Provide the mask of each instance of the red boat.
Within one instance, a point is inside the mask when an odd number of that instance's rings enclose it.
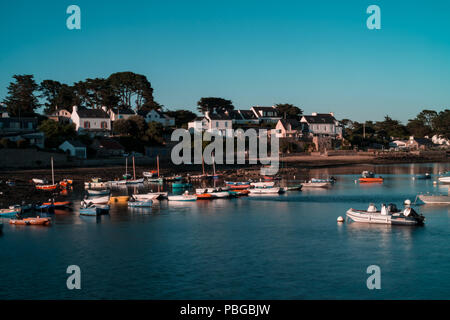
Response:
[[[41,218],[38,216],[35,218],[15,219],[8,220],[10,224],[19,225],[50,225],[51,221],[51,219],[49,218]]]
[[[58,188],[58,184],[51,184],[49,185],[36,185],[36,189],[40,190],[44,190],[49,191],[56,190]]]

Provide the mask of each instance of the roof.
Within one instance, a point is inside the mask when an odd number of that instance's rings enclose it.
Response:
[[[231,119],[236,120],[243,120],[242,115],[238,112],[240,111],[234,110],[229,110],[231,111],[227,111],[227,114]]]
[[[251,119],[255,120],[258,118],[252,110],[239,110],[240,114],[241,114],[243,119],[246,120],[251,120]]]
[[[111,111],[116,114],[129,114],[133,115],[135,114],[134,110],[133,110],[130,108],[123,109],[117,108],[111,108]]]
[[[90,109],[83,107],[78,107],[78,108],[77,112],[80,118],[100,118],[109,119],[109,117],[107,113],[104,110],[100,109]]]
[[[102,138],[98,140],[99,144],[99,146],[103,148],[103,149],[116,150],[123,150],[125,149],[120,143],[113,139],[109,138]]]
[[[159,110],[154,109],[150,110],[141,110],[137,112],[137,114],[142,116],[145,117],[147,116],[149,112],[153,111],[159,114],[160,117],[168,119],[172,119],[168,115],[161,111]]]
[[[77,148],[85,148],[86,146],[84,144],[77,140],[66,140],[64,143],[66,142]]]
[[[415,140],[418,144],[427,145],[433,145],[434,143],[433,144],[432,140],[425,138],[413,138],[413,140]]]
[[[225,121],[227,120],[231,120],[231,119],[228,115],[224,114],[211,113],[207,115],[208,118],[212,120],[221,120]]]
[[[252,107],[254,110],[259,111],[274,111],[278,112],[277,111],[275,108],[271,107],[257,106]]]
[[[287,129],[287,127],[290,123],[292,131],[293,130],[302,130],[303,128],[302,123],[295,119],[283,119],[279,120],[283,126],[283,127]]]
[[[303,116],[308,123],[321,124],[334,124],[336,120],[331,114],[319,114],[315,115],[305,115]]]

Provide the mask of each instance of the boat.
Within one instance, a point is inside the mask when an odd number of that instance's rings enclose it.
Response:
[[[261,194],[278,194],[281,192],[281,188],[279,187],[268,187],[266,188],[257,188],[249,189],[250,195]]]
[[[140,207],[138,208],[147,207],[151,207],[153,202],[153,201],[148,199],[144,201],[140,201],[132,197],[128,203],[128,207]]]
[[[63,179],[63,180],[59,182],[59,186],[61,186],[63,188],[68,188],[72,187],[73,183],[73,180],[69,179]]]
[[[70,207],[71,203],[70,201],[57,201],[49,200],[49,202],[42,203],[43,206],[51,206],[51,205],[55,206],[53,207],[58,209]]]
[[[168,194],[167,192],[150,192],[152,193],[140,194],[134,194],[133,196],[136,200],[141,201],[150,200],[154,200],[158,199],[167,198]]]
[[[86,192],[87,192],[89,196],[99,196],[108,195],[112,192],[108,189],[103,189],[99,190],[87,189]]]
[[[108,204],[100,205],[102,204],[99,204],[95,205],[97,213],[98,214],[108,214],[110,210],[110,206]]]
[[[252,185],[248,182],[233,182],[225,181],[225,184],[232,188],[233,189],[237,190],[237,189],[241,190],[250,188],[251,186]]]
[[[110,196],[108,195],[106,196],[94,197],[86,199],[86,202],[90,202],[94,204],[107,204],[109,202],[110,198]]]
[[[151,171],[144,171],[143,173],[143,177],[146,178],[153,178],[158,176],[158,172],[157,170],[153,170]]]
[[[364,183],[369,182],[383,182],[384,179],[380,176],[381,177],[375,177],[375,175],[373,172],[367,171],[363,171],[361,175],[361,178],[359,178],[359,181]]]
[[[157,170],[153,170],[149,172],[143,172],[143,176],[147,179],[148,182],[161,183],[165,180],[161,177],[160,178],[159,160],[159,156],[158,154],[156,158],[157,162]]]
[[[325,179],[315,178],[311,178],[311,182],[318,183],[324,183],[322,182],[331,183],[329,184],[335,183],[336,179],[333,177]]]
[[[415,180],[422,180],[431,179],[431,175],[428,173],[424,173],[426,174],[421,174],[413,176],[412,179]]]
[[[390,204],[387,206],[383,204],[380,211],[378,211],[374,204],[370,204],[367,210],[357,210],[350,208],[346,213],[347,218],[351,219],[355,222],[359,222],[373,224],[403,225],[422,225],[425,219],[423,215],[417,213],[414,209],[410,207],[411,202],[408,200],[405,201],[405,210],[398,210],[395,204]]]
[[[272,187],[276,184],[275,183],[274,181],[269,181],[271,182],[254,182],[250,183],[250,185],[256,188],[261,188]]]
[[[174,176],[170,177],[165,177],[164,180],[168,182],[179,181],[180,181],[182,180],[182,176]]]
[[[244,196],[249,194],[250,192],[249,190],[245,189],[244,190],[238,189],[231,189],[230,192],[232,192],[236,194],[238,196]]]
[[[50,225],[51,221],[51,219],[49,218],[42,218],[38,216],[36,218],[32,218],[16,219],[10,219],[9,222],[10,224],[19,225],[43,225],[47,226]]]
[[[230,196],[230,194],[226,188],[200,188],[196,189],[196,194],[211,194],[213,197],[218,198],[226,198]]]
[[[302,189],[303,185],[301,184],[297,185],[294,185],[286,187],[286,191],[300,191]]]
[[[329,187],[331,183],[327,182],[314,182],[310,180],[311,181],[305,182],[302,184],[302,188],[325,188]]]
[[[188,183],[178,183],[174,182],[173,184],[172,182],[172,188],[188,188],[192,187],[192,184]]]
[[[97,216],[97,210],[96,206],[92,203],[89,203],[85,201],[82,201],[81,204],[80,209],[79,211],[80,215],[91,216]]]
[[[212,194],[208,193],[203,193],[201,194],[197,194],[196,197],[197,195],[197,200],[211,200],[215,198]]]
[[[190,195],[187,190],[184,194],[180,195],[176,195],[168,196],[168,200],[171,201],[196,201],[197,199],[197,195]]]
[[[97,188],[97,189],[100,188],[104,189],[109,187],[110,183],[102,180],[101,178],[92,178],[91,181],[87,182],[84,183],[85,187],[90,189]]]
[[[110,204],[111,202],[116,203],[126,203],[129,199],[131,197],[127,196],[111,196],[110,199]]]
[[[20,214],[22,211],[20,207],[11,207],[7,209],[0,209],[0,218],[13,218]]]
[[[55,183],[54,174],[53,157],[51,157],[51,164],[52,180],[52,184],[36,184],[36,186],[35,186],[37,190],[52,191],[57,189],[59,185]]]
[[[437,179],[441,182],[446,183],[450,183],[450,176],[443,176],[445,177],[440,177]]]
[[[163,177],[160,177],[156,178],[147,178],[148,183],[149,182],[156,183],[163,183],[164,179]]]
[[[426,204],[445,204],[449,205],[450,203],[450,189],[449,187],[448,194],[433,195],[431,194],[421,194],[417,195],[417,199],[418,198],[423,202]]]
[[[32,182],[36,184],[46,184],[49,182],[46,179],[32,178]]]

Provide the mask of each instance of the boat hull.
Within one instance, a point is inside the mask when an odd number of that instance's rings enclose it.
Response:
[[[445,204],[450,205],[450,195],[418,195],[418,198],[423,202],[426,204]]]
[[[398,225],[419,225],[424,222],[419,220],[413,217],[406,217],[402,215],[383,215],[379,212],[370,212],[359,210],[349,209],[346,214],[347,217],[355,222],[364,223],[375,224]]]

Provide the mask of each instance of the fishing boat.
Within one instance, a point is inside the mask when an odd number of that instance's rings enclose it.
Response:
[[[129,199],[131,197],[127,196],[111,196],[110,199],[110,203],[126,203]]]
[[[87,192],[89,196],[99,196],[108,195],[112,192],[108,189],[103,189],[99,190],[87,189],[86,192]]]
[[[0,209],[0,218],[12,218],[17,216],[17,215],[21,213],[21,208],[19,207],[11,207],[13,208],[4,209]]]
[[[109,202],[110,198],[110,196],[108,195],[106,196],[94,197],[86,199],[86,202],[90,202],[94,204],[107,204]]]
[[[267,182],[254,182],[250,183],[250,185],[256,188],[265,188],[272,187],[276,184],[275,183],[274,181],[271,181]]]
[[[197,195],[190,195],[187,190],[184,194],[180,195],[176,195],[168,196],[168,200],[171,201],[196,201],[197,199]]]
[[[278,194],[281,192],[281,188],[279,187],[267,187],[265,188],[257,188],[249,189],[249,195],[264,194]]]
[[[50,225],[51,221],[51,219],[49,218],[42,218],[38,216],[36,218],[32,218],[16,219],[10,219],[9,222],[10,224],[19,225],[42,225],[46,226]]]
[[[314,182],[311,180],[306,182],[305,181],[302,185],[302,188],[326,188],[330,186],[332,184],[328,182]]]
[[[361,178],[359,178],[359,181],[364,183],[371,182],[383,182],[384,179],[380,176],[379,177],[375,177],[375,175],[373,172],[367,171],[363,171],[361,175]]]
[[[431,179],[431,175],[428,173],[424,173],[426,174],[421,174],[413,176],[412,179],[415,180],[424,180]]]
[[[140,194],[134,194],[133,196],[136,200],[141,201],[150,200],[154,200],[158,199],[167,198],[168,194],[167,192],[150,192],[152,193]]]
[[[370,204],[367,210],[356,210],[351,208],[347,211],[346,216],[353,221],[358,222],[373,224],[405,225],[422,225],[425,219],[423,215],[417,213],[414,209],[410,207],[411,202],[408,200],[405,201],[405,210],[398,210],[395,204],[390,204],[386,207],[383,203],[379,212],[374,204]]]
[[[441,182],[446,183],[450,183],[450,176],[443,176],[445,177],[440,177],[437,179]]]

